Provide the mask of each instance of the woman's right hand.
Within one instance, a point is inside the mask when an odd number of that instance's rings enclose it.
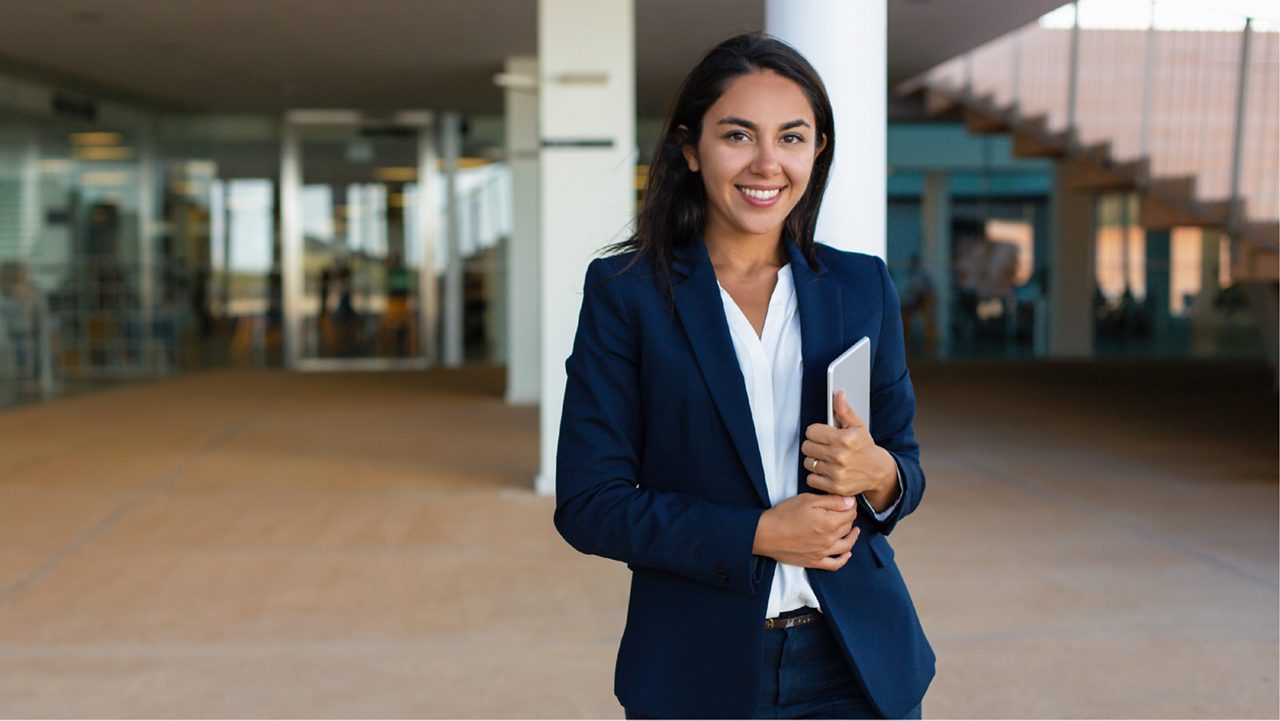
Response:
[[[860,534],[860,529],[852,526],[857,514],[856,499],[852,497],[800,493],[777,504],[763,513],[758,524],[753,545],[753,554],[772,558],[780,562],[803,567],[834,571],[845,565]]]

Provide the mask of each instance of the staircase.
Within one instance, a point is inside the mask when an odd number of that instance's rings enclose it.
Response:
[[[1053,131],[1048,128],[1046,116],[1020,117],[1017,106],[998,106],[992,95],[974,96],[961,89],[926,85],[903,94],[922,94],[926,111],[932,119],[961,119],[970,134],[1011,134],[1015,158],[1049,158],[1067,164],[1069,188],[1100,193],[1128,191],[1139,193],[1141,213],[1136,223],[1145,228],[1158,230],[1185,227],[1219,228],[1233,239],[1231,277],[1238,282],[1280,283],[1280,223],[1276,220],[1248,220],[1233,223],[1233,218],[1248,218],[1244,200],[1204,199],[1197,192],[1195,176],[1151,177],[1149,157],[1117,162],[1107,141],[1083,146],[1071,131]]]
[[[1230,275],[1234,282],[1243,284],[1273,368],[1277,366],[1276,298],[1280,275],[1280,33],[1270,30],[1212,31],[1108,30],[1041,27],[1037,22],[950,61],[897,89],[902,99],[915,101],[928,118],[962,122],[971,134],[1008,134],[1015,157],[1053,159],[1065,170],[1067,187],[1089,193],[1132,192],[1141,200],[1137,225],[1154,230],[1188,226],[1219,229],[1230,238]],[[1237,116],[1241,87],[1245,89],[1245,114]]]

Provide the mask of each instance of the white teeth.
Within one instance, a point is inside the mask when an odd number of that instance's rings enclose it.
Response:
[[[768,190],[758,190],[739,186],[740,191],[752,198],[760,200],[768,200],[772,199],[778,195],[781,189],[777,188]]]

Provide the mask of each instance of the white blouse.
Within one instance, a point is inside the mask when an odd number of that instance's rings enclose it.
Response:
[[[797,494],[801,443],[800,404],[802,377],[801,328],[791,267],[788,263],[778,270],[777,282],[770,299],[761,336],[757,336],[750,322],[722,285],[720,291],[734,349],[744,380],[770,501],[774,505]],[[773,579],[766,618],[805,606],[821,608],[802,566],[778,563]],[[887,518],[897,506],[896,500],[888,509],[875,515],[880,520]]]

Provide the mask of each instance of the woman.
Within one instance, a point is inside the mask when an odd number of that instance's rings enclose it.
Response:
[[[881,260],[820,245],[812,239],[835,143],[831,106],[817,73],[794,49],[764,34],[729,39],[710,51],[685,80],[654,156],[635,235],[614,255],[591,262],[568,376],[557,459],[557,529],[577,550],[626,562],[632,571],[630,604],[616,668],[615,691],[629,717],[916,717],[935,662],[885,537],[919,503],[925,486],[913,433],[914,396],[905,365],[898,298]],[[864,335],[873,346],[870,429],[836,396],[838,428],[826,425],[826,365]]]

